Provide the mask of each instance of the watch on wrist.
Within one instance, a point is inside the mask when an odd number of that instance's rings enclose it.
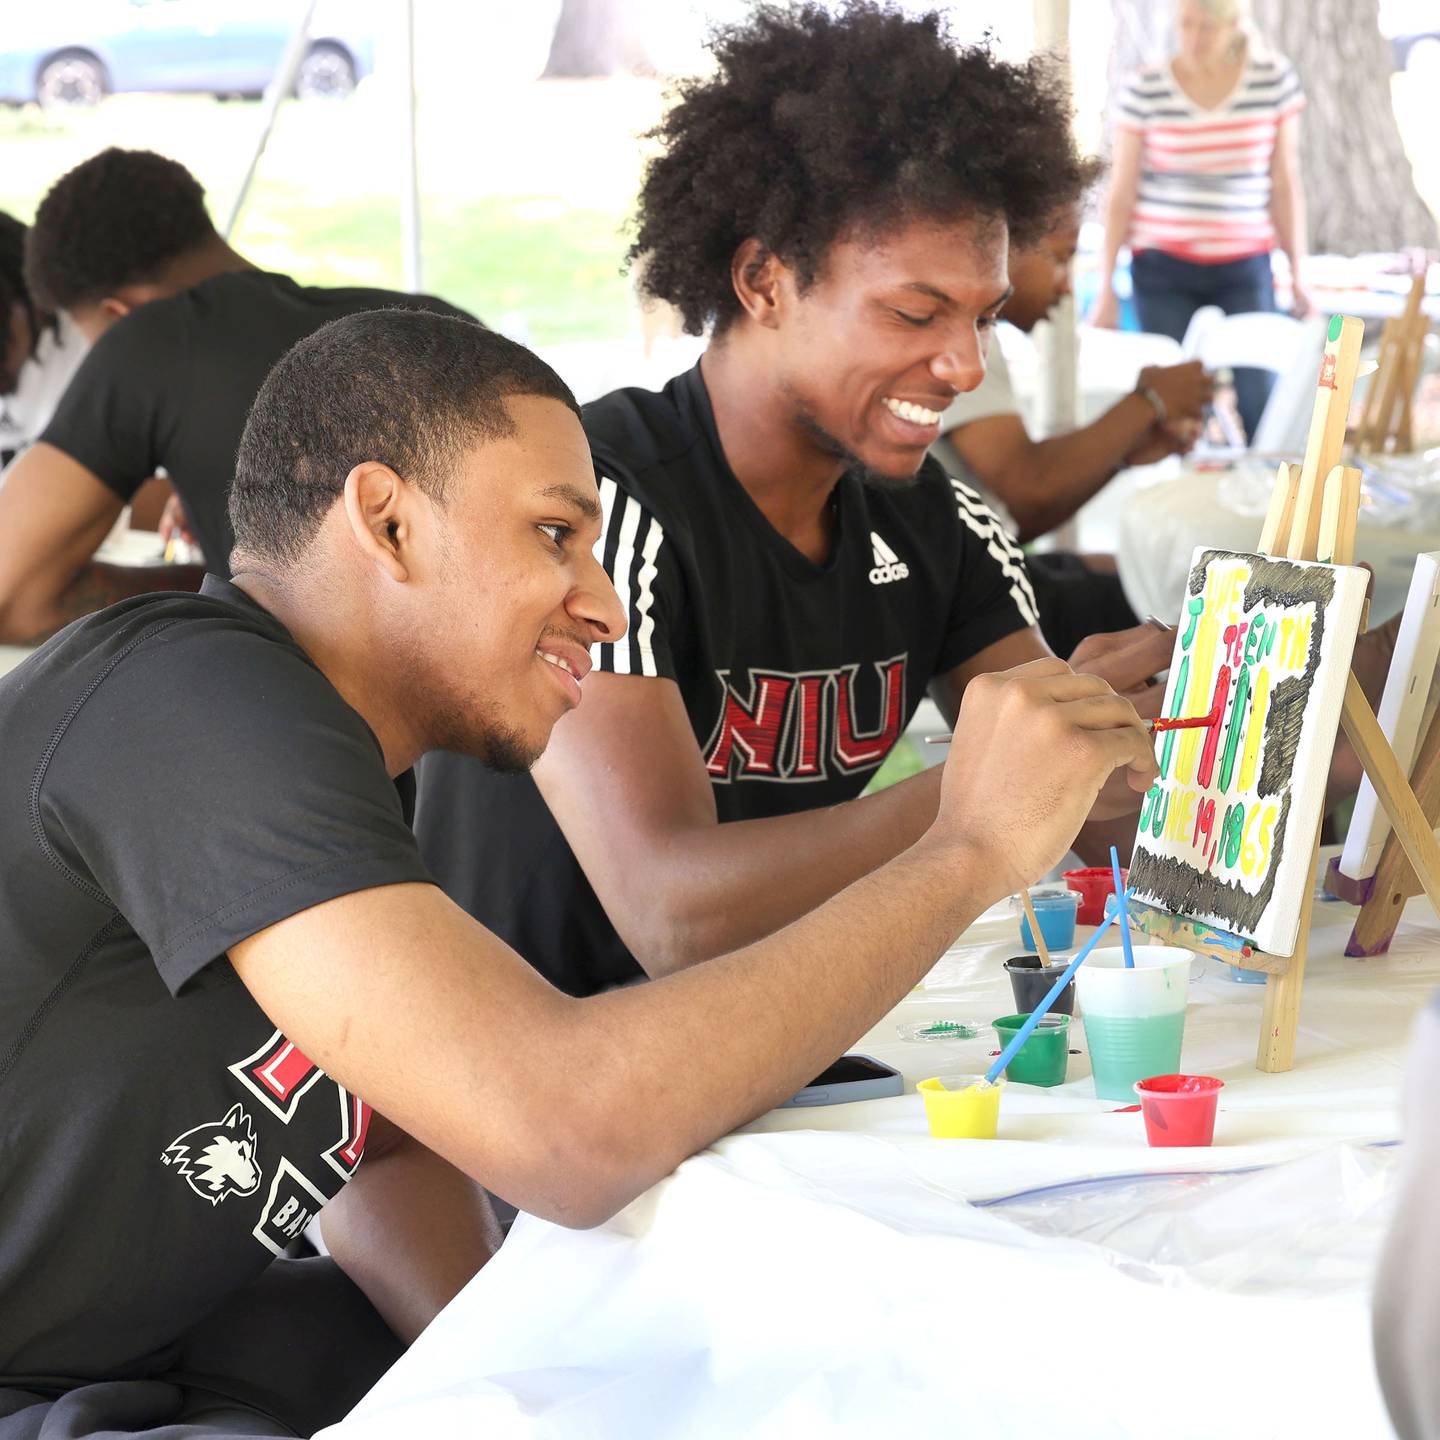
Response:
[[[1145,400],[1151,407],[1155,414],[1155,423],[1164,425],[1168,417],[1168,410],[1162,398],[1152,387],[1142,384],[1137,384],[1133,393]]]

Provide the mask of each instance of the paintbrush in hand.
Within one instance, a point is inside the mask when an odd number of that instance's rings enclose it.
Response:
[[[1202,716],[1166,718],[1157,718],[1147,722],[1147,728],[1151,734],[1179,729],[1198,728],[1208,728],[1218,722],[1218,716],[1213,713]],[[954,736],[950,733],[924,736],[926,744],[941,744],[950,742]]]

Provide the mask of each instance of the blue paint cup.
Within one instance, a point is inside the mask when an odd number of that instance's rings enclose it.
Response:
[[[1263,985],[1268,982],[1268,973],[1245,969],[1232,964],[1227,964],[1228,977],[1231,981],[1242,984]]]
[[[1055,952],[1069,950],[1074,944],[1077,911],[1080,900],[1078,893],[1063,887],[1042,887],[1030,891],[1030,897],[1047,951]],[[1038,951],[1027,917],[1017,897],[1013,903],[1019,914],[1020,941],[1023,948],[1033,953]]]

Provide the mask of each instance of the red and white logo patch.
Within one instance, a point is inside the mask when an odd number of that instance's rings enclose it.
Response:
[[[301,1097],[324,1076],[324,1072],[311,1061],[277,1029],[264,1044],[250,1056],[228,1067],[231,1073],[279,1119],[287,1125],[293,1117]]]

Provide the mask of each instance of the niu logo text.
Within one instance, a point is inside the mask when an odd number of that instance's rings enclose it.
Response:
[[[856,683],[859,663],[832,670],[793,673],[751,668],[743,681],[732,681],[729,671],[716,671],[723,693],[721,713],[703,752],[711,783],[726,784],[734,780],[763,780],[785,783],[811,782],[877,767],[897,741],[905,721],[905,681],[907,657],[903,655],[874,665],[879,691],[878,715],[872,708],[864,718],[857,716]]]

